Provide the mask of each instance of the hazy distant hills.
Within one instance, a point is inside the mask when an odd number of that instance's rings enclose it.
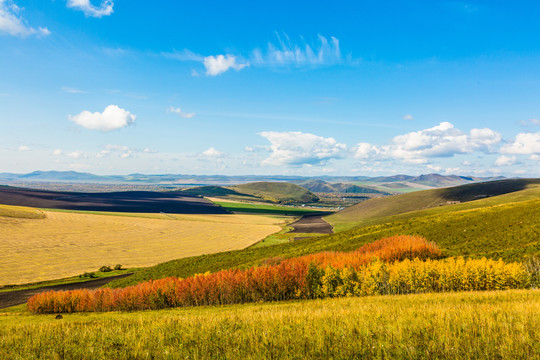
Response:
[[[376,177],[356,176],[318,176],[310,177],[273,175],[269,176],[265,175],[232,176],[216,175],[155,174],[151,175],[141,174],[117,175],[97,175],[89,173],[70,171],[35,171],[27,174],[0,173],[0,182],[51,182],[96,183],[150,184],[188,185],[192,186],[199,185],[229,185],[242,184],[250,182],[290,182],[298,184],[314,192],[338,192],[365,193],[378,190],[374,189],[368,190],[370,186],[364,187],[367,183],[373,183],[373,186],[390,188],[397,187],[389,184],[398,183],[411,187],[417,184],[422,186],[437,187],[446,187],[478,182],[504,179],[504,177],[471,177],[452,175],[429,174],[417,176],[400,175]],[[363,184],[353,184],[359,181]]]

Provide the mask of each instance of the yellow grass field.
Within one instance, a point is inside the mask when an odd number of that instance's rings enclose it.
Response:
[[[254,215],[192,215],[148,214],[120,216],[71,212],[42,211],[46,218],[40,219],[19,218],[0,216],[0,285],[19,284],[60,278],[77,275],[89,271],[96,271],[102,266],[120,264],[124,267],[143,267],[178,258],[245,248],[273,233],[281,230],[280,224],[285,221],[277,217]]]

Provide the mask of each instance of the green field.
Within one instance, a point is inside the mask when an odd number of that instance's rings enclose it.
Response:
[[[125,313],[68,314],[58,321],[51,315],[31,315],[26,312],[8,312],[0,315],[0,358],[7,359],[119,359],[123,358],[150,359],[156,358],[177,359],[282,359],[331,358],[340,359],[540,359],[540,292],[536,290],[513,290],[494,292],[430,294],[331,299],[214,307],[204,307]]]
[[[216,204],[219,205],[228,210],[234,212],[250,213],[267,214],[274,214],[295,216],[299,216],[307,214],[324,213],[323,211],[314,209],[298,207],[287,206],[271,205],[259,204],[236,202],[224,201],[220,201],[215,198],[211,200]]]

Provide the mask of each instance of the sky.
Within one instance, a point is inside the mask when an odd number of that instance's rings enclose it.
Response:
[[[278,1],[54,0],[0,0],[0,172],[24,173],[39,170],[79,171],[100,174],[153,174],[294,175],[369,176],[436,173],[475,176],[540,177],[540,3],[536,1],[316,1]]]

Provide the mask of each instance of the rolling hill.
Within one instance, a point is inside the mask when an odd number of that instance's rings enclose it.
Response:
[[[242,194],[245,194],[257,197],[267,201],[284,204],[299,203],[309,203],[316,202],[320,199],[310,191],[296,184],[280,182],[254,182],[245,184],[228,187],[230,189]]]
[[[352,184],[344,183],[331,183],[324,181],[316,179],[313,179],[305,181],[300,182],[297,184],[315,193],[339,193],[362,194],[370,194],[391,195],[387,192],[381,191],[370,187],[360,186]]]
[[[501,199],[493,198],[506,194],[513,194],[523,201],[540,197],[540,179],[509,179],[496,181],[463,185],[455,187],[420,191],[384,198],[371,199],[345,209],[326,218],[334,227],[336,231],[343,231],[354,227],[367,225],[384,221],[389,217],[411,212],[444,206],[449,208],[443,211],[449,211],[467,208],[488,206],[503,201],[511,201],[511,197]],[[461,203],[468,203],[467,205]]]

